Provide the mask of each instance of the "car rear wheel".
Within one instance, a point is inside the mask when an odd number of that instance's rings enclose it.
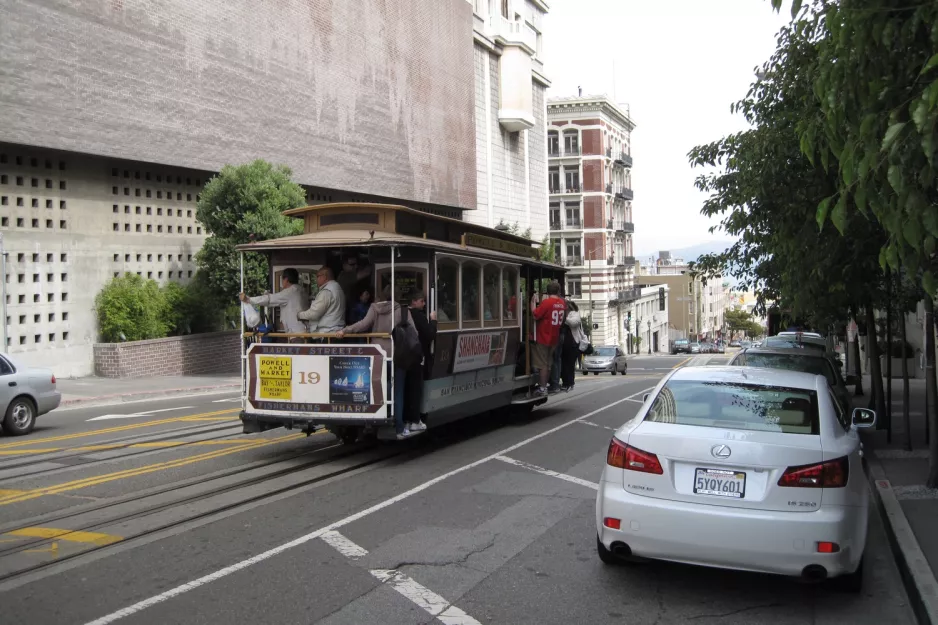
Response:
[[[6,433],[17,436],[30,433],[34,428],[36,416],[36,407],[28,397],[18,397],[11,402],[7,409],[5,417],[3,421],[3,428]]]

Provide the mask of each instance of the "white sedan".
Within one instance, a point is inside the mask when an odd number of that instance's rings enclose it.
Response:
[[[37,417],[59,407],[61,395],[56,388],[56,380],[54,374],[48,369],[29,367],[5,354],[0,354],[0,422],[3,433],[10,435],[25,435],[33,430]]]
[[[876,413],[858,407],[850,417],[842,412],[824,376],[768,369],[731,367],[685,367],[666,376],[646,398],[637,416],[617,430],[610,444],[596,503],[597,547],[601,561],[610,564],[637,556],[706,566],[796,576],[812,582],[834,577],[847,590],[859,591],[862,585],[862,562],[868,527],[869,493],[861,462],[861,444],[856,429],[874,426]]]

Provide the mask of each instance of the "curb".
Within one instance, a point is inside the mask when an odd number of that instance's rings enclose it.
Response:
[[[63,399],[58,408],[86,407],[117,404],[151,398],[188,395],[209,394],[231,390],[240,390],[241,383],[229,384],[156,390],[157,391],[140,391],[89,397],[81,397],[69,399]]]
[[[938,582],[918,542],[880,462],[867,448],[864,452],[864,465],[874,500],[884,524],[891,548],[914,612],[921,625],[938,625]]]

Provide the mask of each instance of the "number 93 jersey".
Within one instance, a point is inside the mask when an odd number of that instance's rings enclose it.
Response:
[[[558,297],[548,297],[540,302],[533,314],[536,321],[536,342],[548,346],[556,346],[559,341],[560,330],[564,322],[567,308],[564,300]]]

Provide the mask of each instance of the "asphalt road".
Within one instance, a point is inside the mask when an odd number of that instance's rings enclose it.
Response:
[[[223,623],[227,625],[267,623],[392,624],[699,623],[709,624],[804,623],[906,624],[915,622],[877,515],[871,515],[866,592],[851,596],[781,578],[658,563],[612,567],[600,564],[595,552],[594,491],[612,431],[638,411],[642,397],[671,367],[704,361],[648,356],[629,359],[629,376],[582,376],[571,393],[557,395],[527,418],[490,415],[454,424],[400,444],[341,446],[329,433],[307,437],[282,430],[243,436],[235,420],[237,404],[220,395],[52,413],[31,438],[0,438],[0,620],[6,625]],[[124,417],[92,420],[110,414]]]

